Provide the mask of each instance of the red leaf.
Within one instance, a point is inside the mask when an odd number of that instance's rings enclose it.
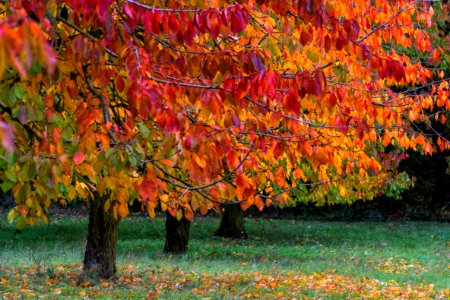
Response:
[[[82,152],[77,152],[74,156],[73,158],[75,165],[79,165],[85,161],[86,157],[84,153]]]
[[[284,144],[280,142],[275,142],[274,151],[273,149],[274,157],[277,159],[283,154],[284,150]]]
[[[331,41],[331,37],[330,39],[329,35],[326,35],[324,39],[324,43],[325,51],[328,52],[329,52],[330,49],[332,44]]]
[[[165,124],[167,132],[170,133],[176,133],[180,131],[181,126],[179,121],[176,115],[172,112],[168,112],[167,114],[166,112],[166,120]]]
[[[356,40],[358,36],[360,28],[359,27],[359,26],[355,20],[345,20],[344,23],[344,29],[346,32],[348,37],[352,40]]]
[[[162,15],[159,11],[155,11],[153,15],[152,22],[152,29],[153,33],[158,34],[160,33],[160,25],[162,21]]]
[[[229,25],[229,20],[228,9],[224,9],[221,14],[221,17],[222,25],[227,26]]]
[[[124,88],[125,88],[125,84],[123,78],[120,76],[118,76],[116,80],[116,88],[118,92],[123,92]]]
[[[303,92],[306,94],[314,94],[315,92],[315,82],[313,78],[308,74],[305,74],[302,79],[302,84]]]
[[[303,30],[300,37],[300,41],[302,45],[305,45],[309,43],[313,40],[313,37],[309,31],[305,30]]]
[[[346,43],[345,39],[340,36],[336,39],[336,49],[340,51],[341,50],[342,50]]]
[[[340,101],[344,101],[345,99],[345,95],[346,91],[345,90],[341,88],[337,88],[336,90],[338,95],[338,97]]]
[[[206,19],[206,24],[209,31],[213,38],[215,39],[219,36],[220,24],[220,15],[216,14],[215,11],[210,11]]]
[[[179,32],[180,26],[179,22],[176,16],[172,14],[169,17],[168,25],[170,30],[173,34],[177,34]]]
[[[326,91],[327,83],[326,77],[322,69],[318,69],[315,74],[316,86],[316,91],[317,95],[321,95]]]
[[[326,106],[328,109],[332,109],[337,103],[337,99],[335,95],[336,94],[328,94],[330,95],[326,98],[327,102],[326,100]]]
[[[230,169],[233,169],[237,167],[239,163],[239,159],[238,158],[233,151],[229,151],[226,156],[226,160],[227,164]]]
[[[271,99],[273,99],[275,97],[276,93],[276,89],[277,81],[276,75],[274,72],[270,72],[270,71],[266,73],[267,85],[267,96]]]
[[[145,12],[142,17],[142,21],[144,29],[144,34],[145,36],[149,36],[152,32],[152,23],[153,13],[151,12]]]
[[[363,59],[368,59],[372,57],[372,55],[368,48],[366,44],[361,44],[362,54]]]
[[[245,18],[244,14],[239,6],[237,6],[234,12],[231,12],[231,29],[234,34],[240,33],[240,32],[244,30],[247,24],[246,18]]]
[[[162,24],[163,31],[168,33],[170,31],[169,24],[169,19],[170,15],[164,14],[162,18],[161,24]]]
[[[405,73],[405,69],[403,65],[399,62],[394,62],[396,63],[391,64],[392,70],[393,75],[396,80],[397,81],[401,81],[402,79],[406,79]]]
[[[299,102],[297,94],[291,89],[289,93],[285,98],[284,104],[287,110],[288,110],[296,114],[299,114],[300,112],[300,102]]]
[[[194,16],[194,24],[200,32],[204,33],[206,30],[205,25],[204,14],[196,13]]]

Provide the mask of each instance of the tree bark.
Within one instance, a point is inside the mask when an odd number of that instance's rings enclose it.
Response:
[[[179,220],[171,215],[168,211],[166,214],[166,239],[165,243],[164,252],[169,253],[173,253],[178,254],[186,252],[188,247],[189,237],[190,221],[185,218],[184,216]]]
[[[106,212],[104,210],[104,206],[107,196],[102,196],[95,194],[94,198],[90,203],[88,233],[84,259],[84,274],[90,277],[98,277],[106,279],[110,278],[116,274],[116,245],[118,233],[119,222],[119,218],[115,219],[112,213],[112,209]]]
[[[216,236],[229,238],[236,239],[246,239],[248,236],[244,224],[244,213],[241,208],[239,204],[223,204],[223,210],[221,216],[221,221],[219,227],[214,234]]]

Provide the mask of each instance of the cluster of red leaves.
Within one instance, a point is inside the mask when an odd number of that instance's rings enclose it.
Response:
[[[381,298],[388,299],[434,298],[443,299],[450,296],[450,289],[436,290],[432,284],[426,284],[414,285],[406,283],[401,283],[391,280],[386,282],[371,278],[356,278],[339,275],[332,271],[310,274],[304,274],[294,271],[266,274],[259,272],[226,272],[219,274],[202,274],[191,271],[185,271],[175,268],[169,270],[151,269],[144,273],[136,271],[135,267],[131,266],[120,268],[118,276],[112,281],[93,282],[86,279],[80,279],[81,266],[77,265],[60,266],[44,270],[37,265],[24,269],[0,267],[0,296],[4,299],[13,299],[25,297],[44,296],[72,296],[91,298],[102,296],[111,296],[124,290],[126,294],[138,293],[149,298],[156,298],[161,295],[175,293],[181,293],[195,297],[220,296],[250,298],[266,297],[282,299],[294,297],[304,299],[309,299],[304,294],[346,296],[354,298],[375,299]]]

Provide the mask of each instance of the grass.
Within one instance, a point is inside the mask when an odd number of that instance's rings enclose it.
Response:
[[[287,297],[336,299],[355,298],[411,298],[423,296],[427,298],[444,298],[450,296],[450,224],[409,222],[383,223],[359,222],[355,223],[299,221],[295,220],[250,219],[246,221],[249,239],[236,241],[211,237],[218,225],[218,218],[198,218],[191,225],[191,237],[188,254],[177,256],[163,254],[164,234],[164,220],[159,218],[151,221],[142,217],[127,218],[121,224],[117,249],[118,277],[112,281],[91,282],[80,280],[81,268],[87,224],[86,217],[59,217],[51,219],[48,224],[28,228],[17,234],[13,225],[7,224],[5,215],[0,215],[0,297],[9,298],[44,296],[55,299],[65,296],[72,298],[134,298],[153,297],[181,299],[204,298],[241,298],[250,297],[283,298]]]

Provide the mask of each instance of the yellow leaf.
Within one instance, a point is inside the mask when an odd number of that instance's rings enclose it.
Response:
[[[339,185],[339,193],[341,197],[344,197],[346,194],[346,189],[345,187],[341,185],[340,187]]]
[[[168,194],[164,194],[160,196],[160,198],[161,202],[168,203],[169,201],[169,196]]]
[[[97,184],[97,189],[98,193],[102,195],[106,191],[107,187],[107,183],[106,178],[103,178],[99,180]]]
[[[70,186],[68,188],[69,192],[68,190],[68,200],[73,200],[75,198],[76,194],[76,189],[74,187]]]
[[[120,189],[116,189],[115,192],[117,199],[122,203],[126,203],[128,200],[129,194],[128,196],[128,191],[122,188],[118,188]]]
[[[162,202],[160,203],[161,207],[161,209],[164,213],[166,211],[168,207],[166,202]]]
[[[178,209],[176,214],[176,218],[179,222],[181,220],[183,216],[183,212],[179,209]]]
[[[109,211],[111,202],[109,199],[105,202],[104,207],[104,211],[107,212]]]
[[[192,155],[194,159],[198,166],[202,167],[200,168],[205,168],[206,166],[206,161],[201,159],[195,154]]]
[[[149,205],[147,205],[147,210],[150,217],[150,218],[154,219],[156,216],[154,209],[155,208]]]
[[[8,213],[7,218],[8,222],[11,223],[15,220],[14,219],[18,216],[18,213],[16,209],[13,209]]]

